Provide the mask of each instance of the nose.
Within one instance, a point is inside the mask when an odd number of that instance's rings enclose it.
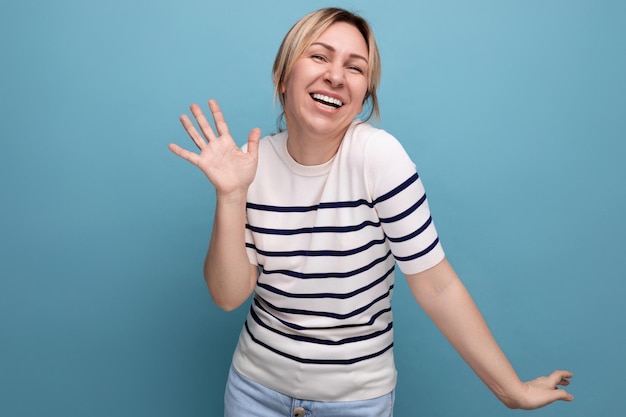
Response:
[[[325,75],[325,81],[331,86],[335,88],[338,87],[343,86],[345,79],[344,70],[343,66],[338,64],[334,63],[331,65],[329,65],[328,69]]]

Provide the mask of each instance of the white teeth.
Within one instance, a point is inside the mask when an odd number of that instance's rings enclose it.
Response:
[[[313,94],[312,93],[312,97],[317,100],[334,105],[338,107],[342,106],[343,105],[342,101],[339,100],[335,98],[330,97],[317,93]]]

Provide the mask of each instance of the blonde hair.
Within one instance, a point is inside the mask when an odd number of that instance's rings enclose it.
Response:
[[[380,57],[372,29],[366,20],[356,14],[340,8],[324,8],[306,15],[293,25],[284,38],[276,55],[272,70],[275,87],[274,94],[280,101],[283,111],[279,119],[279,130],[282,130],[281,123],[284,117],[284,98],[282,93],[287,79],[290,75],[297,59],[301,57],[305,50],[331,25],[338,22],[343,22],[353,25],[362,34],[368,49],[368,69],[367,73],[368,87],[364,100],[364,106],[369,100],[369,112],[364,120],[368,120],[373,116],[378,119],[380,115],[377,94],[381,76],[381,66]]]

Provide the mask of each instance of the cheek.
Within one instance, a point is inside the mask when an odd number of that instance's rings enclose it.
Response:
[[[358,97],[361,97],[360,102],[362,108],[364,103],[365,103],[368,90],[367,87],[367,83],[363,83],[365,84],[360,85],[358,89],[357,88],[357,93],[356,93]]]

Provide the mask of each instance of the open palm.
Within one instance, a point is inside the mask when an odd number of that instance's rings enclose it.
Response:
[[[185,149],[175,144],[170,144],[169,148],[173,153],[197,166],[205,174],[216,189],[217,195],[229,195],[235,193],[245,192],[255,177],[258,158],[258,146],[260,138],[260,130],[256,128],[251,130],[248,139],[248,147],[247,152],[243,152],[236,144],[231,136],[226,122],[219,106],[215,100],[209,100],[209,107],[213,117],[217,134],[213,130],[199,106],[195,104],[191,105],[190,109],[199,127],[200,134],[187,115],[181,115],[180,121],[192,140],[200,150],[199,154]]]

